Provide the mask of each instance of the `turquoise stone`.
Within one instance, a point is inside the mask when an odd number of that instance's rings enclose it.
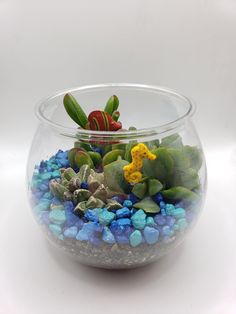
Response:
[[[135,228],[138,229],[143,229],[145,227],[146,223],[146,216],[145,212],[141,209],[137,211],[131,218],[132,223]]]
[[[59,225],[64,223],[66,221],[66,217],[65,212],[64,210],[56,209],[53,210],[52,209],[49,215],[49,218],[52,223],[59,224]]]
[[[133,247],[135,247],[139,245],[140,243],[141,245],[142,239],[142,235],[140,231],[138,230],[136,230],[132,233],[131,234],[129,238],[130,244]]]

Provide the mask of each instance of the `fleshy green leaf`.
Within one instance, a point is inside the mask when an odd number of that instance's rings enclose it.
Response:
[[[114,96],[111,96],[108,100],[104,110],[106,112],[112,116],[113,112],[117,110],[119,105],[119,100],[117,96],[116,95],[112,95]]]
[[[162,139],[161,144],[161,146],[169,148],[180,148],[180,150],[183,146],[182,140],[179,134],[173,134],[171,135],[166,137]]]
[[[84,165],[87,165],[91,167],[89,168],[94,168],[94,165],[92,160],[88,153],[84,151],[77,151],[75,154],[74,159],[75,165],[76,167],[80,167]]]
[[[138,197],[138,198],[142,199],[146,193],[147,189],[147,185],[146,182],[142,182],[144,183],[138,183],[133,186],[132,193]]]
[[[192,168],[189,168],[182,171],[176,171],[172,178],[171,177],[171,182],[170,186],[182,186],[191,190],[199,185],[199,178],[198,174],[196,170]]]
[[[163,147],[160,147],[152,151],[157,157],[156,159],[152,161],[145,159],[144,160],[144,165],[143,169],[144,175],[148,176],[150,178],[155,178],[159,180],[162,184],[166,182],[173,172],[174,163],[172,158],[170,154],[167,149]]]
[[[101,164],[102,160],[102,159],[101,155],[97,152],[91,151],[89,151],[87,152],[90,157],[92,160],[94,165],[96,166],[100,164]]]
[[[74,97],[71,94],[67,93],[64,97],[63,101],[64,105],[65,108],[69,116],[79,125],[83,128],[86,128],[88,121],[87,117],[85,113]]]
[[[124,150],[118,149],[114,149],[116,150],[113,150],[109,152],[105,155],[104,154],[103,161],[103,166],[107,166],[106,165],[111,163],[117,160],[119,156],[122,158],[124,157],[124,152],[125,154]]]
[[[133,205],[135,208],[142,209],[147,213],[158,213],[160,211],[160,207],[153,201],[151,197],[147,197],[143,199],[140,202],[136,203]]]
[[[188,158],[187,158],[182,150],[174,148],[170,148],[168,149],[167,149],[172,158],[174,162],[174,169],[177,170],[183,171],[189,168],[190,166]]]
[[[197,194],[186,188],[180,186],[178,187],[174,187],[167,190],[162,191],[162,194],[164,198],[171,200],[184,200],[195,201],[199,199],[199,197]]]
[[[124,177],[124,172],[123,170],[124,166],[128,165],[129,164],[127,161],[123,160],[118,160],[106,165],[104,168],[104,178],[106,186],[112,191],[117,192],[123,193],[127,190],[129,186]]]
[[[186,157],[187,158],[188,158],[190,165],[190,167],[198,171],[201,167],[203,159],[202,155],[202,151],[198,148],[195,146],[189,146],[187,145],[183,147],[183,151]]]
[[[161,182],[159,180],[155,179],[149,179],[148,182],[148,194],[151,196],[155,195],[157,193],[162,190],[163,186]]]
[[[132,158],[131,153],[132,148],[137,145],[137,141],[132,141],[126,145],[125,156],[124,155],[125,160],[130,161],[128,162],[132,162]]]

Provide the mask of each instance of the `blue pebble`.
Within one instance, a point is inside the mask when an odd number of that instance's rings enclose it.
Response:
[[[135,195],[132,193],[128,195],[128,200],[129,200],[134,204],[138,202],[139,200],[139,198]]]
[[[134,228],[128,225],[126,227],[125,225],[124,234],[129,237],[130,235],[134,230]]]
[[[50,224],[49,227],[50,231],[57,237],[61,234],[62,230],[60,226],[56,224]]]
[[[83,225],[84,225],[84,221],[82,219],[78,218],[78,219],[75,224],[75,225],[79,230],[82,229]]]
[[[52,175],[51,174],[50,172],[45,172],[47,173],[42,173],[40,177],[41,177],[42,180],[50,180]]]
[[[76,237],[77,240],[84,241],[89,241],[89,240],[95,231],[96,227],[97,224],[93,222],[87,222],[89,223],[84,223],[84,224],[82,228],[78,233]]]
[[[92,235],[89,240],[90,243],[95,246],[100,246],[102,243],[101,239],[98,237],[96,236],[98,235]]]
[[[156,224],[153,218],[154,217],[148,216],[150,217],[147,217],[146,221],[146,225],[151,226],[155,226]]]
[[[116,241],[114,236],[108,227],[104,227],[103,234],[102,232],[102,237],[103,241],[109,244],[114,244]]]
[[[167,216],[166,218],[166,222],[168,226],[172,227],[174,224],[176,220],[173,216]]]
[[[121,204],[123,203],[123,198],[119,196],[114,196],[111,198]]]
[[[62,167],[68,167],[69,165],[69,164],[68,160],[61,158],[60,157],[58,165],[60,163]]]
[[[112,221],[111,224],[110,228],[111,232],[115,235],[121,235],[125,230],[125,226],[121,225],[120,226],[116,220]]]
[[[158,225],[164,225],[166,222],[166,218],[160,214],[156,214],[158,215],[155,215],[154,220]]]
[[[54,196],[52,200],[51,199],[51,204],[56,205],[60,205],[61,203],[60,199]]]
[[[64,230],[64,236],[68,238],[76,238],[76,236],[78,232],[78,228],[76,226],[72,226]]]
[[[139,230],[135,230],[130,236],[129,238],[130,244],[133,247],[135,247],[142,243],[142,235],[140,231]]]
[[[131,213],[129,209],[130,208],[124,207],[122,208],[117,210],[116,212],[116,216],[117,218],[121,218],[130,217]]]
[[[138,229],[143,229],[145,227],[146,223],[146,216],[145,212],[141,209],[139,209],[131,218],[132,223],[135,228]]]
[[[145,241],[149,244],[154,244],[158,241],[159,235],[159,231],[157,229],[147,226],[144,229],[144,235]]]
[[[119,227],[120,226],[131,226],[131,220],[128,218],[121,218],[116,220]]]
[[[39,189],[44,192],[45,192],[49,191],[49,187],[48,184],[44,183],[42,183],[41,185],[40,183]]]
[[[172,215],[176,218],[178,219],[186,217],[185,216],[185,210],[183,208],[179,207],[180,208],[176,208],[172,210]]]
[[[80,187],[83,189],[88,189],[88,183],[86,182],[82,182]]]
[[[44,192],[43,199],[47,199],[51,200],[53,198],[53,194],[52,196],[51,192],[46,192],[45,194]]]
[[[107,211],[109,210],[104,209],[102,212],[100,212],[98,216],[99,216],[99,222],[104,225],[106,225],[110,224],[113,219],[115,218],[115,214],[111,212]]]
[[[131,200],[126,200],[123,202],[123,206],[125,207],[132,208],[133,204]]]
[[[66,220],[65,224],[67,228],[68,227],[75,226],[80,219],[80,218],[73,213],[73,212],[66,210],[65,209]]]
[[[171,228],[167,225],[166,225],[162,227],[162,235],[165,236],[170,236],[171,234]]]
[[[115,238],[117,243],[120,244],[128,244],[129,242],[129,238],[126,234],[122,234],[120,235],[116,235],[116,236]]]
[[[61,150],[59,150],[56,155],[57,158],[63,159],[67,159],[68,154],[66,153],[68,152],[64,152]]]
[[[161,193],[160,192],[158,193],[153,196],[153,200],[157,203],[159,204],[162,200],[163,202],[163,197]]]
[[[164,201],[161,201],[159,205],[160,205],[160,208],[165,208],[166,205]]]
[[[51,210],[49,214],[49,218],[51,222],[57,224],[61,225],[62,224],[66,221],[66,217],[65,212],[64,210],[56,209],[52,210]]]
[[[84,216],[85,216],[89,221],[98,222],[99,218],[98,220],[98,213],[95,211],[91,209],[88,209],[85,214]]]
[[[131,210],[131,216],[135,214],[138,210],[139,209],[133,208]]]
[[[65,201],[63,204],[66,211],[74,212],[72,211],[74,211],[74,207],[75,207],[72,201]]]
[[[59,170],[54,170],[52,173],[52,178],[56,179],[54,178],[60,178],[61,176],[61,174]]]
[[[185,230],[187,228],[188,224],[186,219],[184,218],[182,218],[178,220],[179,229],[181,230]]]
[[[166,204],[165,210],[166,208],[166,214],[168,215],[172,215],[172,211],[175,210],[175,206],[172,204]]]
[[[33,193],[34,197],[39,200],[41,197],[42,199],[42,197],[45,193],[42,191],[37,191]]]
[[[167,215],[166,212],[165,207],[161,207],[161,212],[162,216],[166,216]]]
[[[179,223],[175,223],[173,226],[173,230],[176,231],[178,231],[180,228],[178,224]]]
[[[46,212],[43,212],[41,217],[42,223],[46,225],[50,224],[49,213],[49,211],[44,211]]]
[[[44,210],[48,210],[50,206],[51,203],[50,200],[46,199],[41,199],[39,203],[36,207],[37,207],[37,210],[35,211]]]

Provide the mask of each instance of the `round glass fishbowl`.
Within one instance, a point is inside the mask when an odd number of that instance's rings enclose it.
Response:
[[[186,97],[166,88],[135,84],[102,84],[65,90],[43,100],[36,106],[36,113],[40,122],[33,140],[28,161],[27,173],[29,197],[34,217],[50,242],[82,263],[97,267],[115,269],[130,268],[144,265],[156,260],[179,245],[197,221],[203,205],[206,191],[206,169],[204,156],[198,136],[191,120],[194,109],[192,102]]]

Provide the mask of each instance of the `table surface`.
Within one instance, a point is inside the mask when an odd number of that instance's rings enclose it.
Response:
[[[236,24],[236,3],[232,0],[214,0],[142,1],[128,0],[44,1],[10,0],[0,2],[0,37],[1,41],[0,76],[0,190],[1,209],[0,216],[0,314],[55,313],[155,313],[182,314],[189,313],[231,314],[236,313],[236,218],[235,200],[236,170],[236,108],[235,104],[236,42],[235,32]],[[48,245],[31,215],[25,189],[25,168],[30,144],[37,125],[32,108],[37,100],[50,93],[68,87],[103,82],[135,82],[169,86],[193,98],[198,106],[194,119],[205,150],[208,169],[208,192],[205,207],[199,221],[182,246],[158,262],[143,268],[126,271],[106,271],[79,265]]]

